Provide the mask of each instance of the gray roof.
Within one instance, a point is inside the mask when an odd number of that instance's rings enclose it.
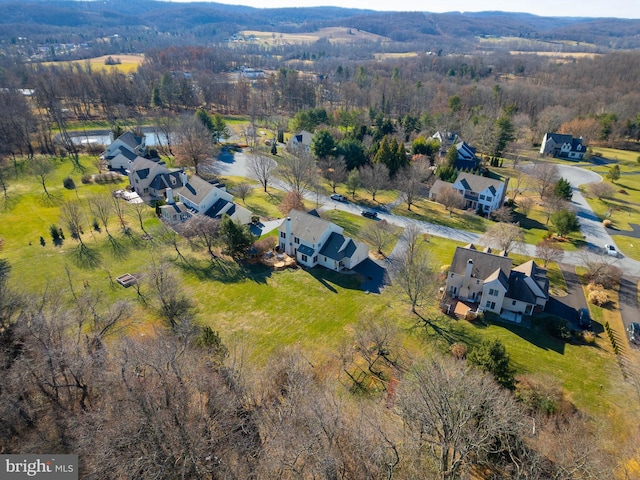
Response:
[[[173,171],[175,172],[164,173],[157,175],[151,183],[150,187],[158,190],[162,190],[168,188],[179,188],[183,186],[182,181],[181,174],[180,176],[181,171]],[[174,181],[171,181],[173,177]]]
[[[505,291],[507,291],[509,286],[509,278],[505,273],[504,271],[499,268],[497,270],[490,275],[485,279],[485,282],[490,282],[497,279],[505,289]]]
[[[122,146],[119,146],[118,148],[114,150],[111,154],[105,157],[105,159],[110,160],[115,158],[120,155],[122,155],[126,158],[131,161],[135,160],[135,158],[139,156],[134,152]]]
[[[535,305],[537,301],[537,297],[525,280],[527,276],[523,273],[513,271],[509,278],[509,287],[505,296],[512,299],[521,301]]]
[[[143,137],[137,136],[132,131],[127,131],[117,139],[126,144],[135,150],[137,148],[141,146],[143,141]]]
[[[342,235],[334,232],[329,237],[319,253],[334,260],[339,261],[345,258],[350,258],[356,250],[357,246],[353,240]]]
[[[221,216],[221,212],[230,202],[221,198],[220,198],[205,212],[205,216],[206,215],[213,218],[218,218]],[[230,216],[233,214],[227,211],[226,213]]]
[[[309,243],[313,244],[318,242],[325,231],[330,227],[331,223],[328,221],[306,213],[296,210],[291,210],[287,217],[291,218],[291,233],[295,236]],[[279,227],[279,231],[286,232],[286,218]]]
[[[520,272],[532,278],[536,283],[544,295],[548,298],[549,284],[549,280],[547,277],[547,272],[545,269],[541,268],[532,260],[513,268],[511,272]]]
[[[296,249],[301,253],[305,255],[312,256],[313,256],[315,252],[315,250],[310,247],[309,247],[306,245],[301,245]]]
[[[568,134],[564,134],[547,132],[546,134],[547,140],[551,139],[556,143],[560,144],[567,143],[571,143],[573,139],[573,137],[572,136]]]
[[[484,280],[488,278],[499,269],[508,277],[512,266],[512,260],[509,258],[475,250],[468,249],[463,247],[457,247],[451,264],[450,271],[464,276],[468,260],[472,260],[473,264],[472,277]]]
[[[137,155],[131,166],[131,171],[136,173],[140,179],[145,179],[149,174],[151,169],[159,165],[163,166],[167,170],[165,164],[158,159],[148,159]]]
[[[179,188],[175,192],[181,195],[195,204],[199,205],[211,191],[215,187],[201,178],[196,176],[191,176],[188,180],[187,184]]]
[[[478,193],[486,189],[488,189],[495,195],[498,189],[503,182],[499,180],[489,178],[469,173],[460,173],[455,182],[460,182],[466,187],[464,188]]]

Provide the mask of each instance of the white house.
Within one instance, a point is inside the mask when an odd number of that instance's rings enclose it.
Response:
[[[571,135],[546,132],[543,138],[540,150],[540,154],[549,155],[555,157],[579,160],[583,159],[587,149],[587,146],[582,144],[582,137],[578,138],[573,138]]]
[[[509,179],[502,181],[468,173],[460,173],[453,184],[439,180],[436,181],[430,190],[429,197],[432,200],[437,202],[439,192],[444,188],[453,188],[458,191],[465,201],[465,208],[476,210],[481,209],[486,215],[503,205],[504,200]]]
[[[290,146],[294,149],[302,149],[306,152],[309,152],[313,137],[313,134],[305,130],[303,130],[298,133],[292,136],[290,140]]]
[[[151,186],[157,176],[171,173],[172,171],[167,168],[166,164],[158,159],[149,159],[138,156],[133,161],[127,170],[127,174],[131,185],[135,191],[141,197],[150,197],[155,196]]]
[[[368,257],[369,249],[364,243],[352,239],[343,235],[343,228],[323,219],[316,215],[295,210],[291,210],[279,228],[279,249],[295,259],[298,263],[307,267],[313,267],[317,265],[336,271],[353,268]]]
[[[135,159],[139,156],[143,156],[146,150],[145,137],[137,136],[132,131],[127,131],[116,139],[112,141],[100,157],[106,162],[109,169],[114,170],[127,170]]]
[[[512,260],[502,253],[494,254],[488,249],[481,251],[471,244],[464,247],[457,247],[446,281],[446,292],[449,296],[465,301],[478,304],[477,310],[493,312],[504,316],[509,314],[527,315],[544,310],[548,297],[549,282],[546,276],[546,271],[538,267],[533,260],[512,268]]]
[[[221,185],[213,185],[199,177],[193,176],[187,179],[186,174],[181,173],[182,185],[176,189],[170,188],[166,189],[167,204],[160,207],[161,216],[166,220],[172,223],[184,221],[194,214],[200,214],[209,216],[213,218],[220,218],[224,215],[228,215],[234,221],[241,224],[247,224],[251,222],[252,213],[247,209],[234,203],[232,195]]]

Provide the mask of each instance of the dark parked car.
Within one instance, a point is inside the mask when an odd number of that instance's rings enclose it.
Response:
[[[635,322],[632,322],[627,329],[629,336],[629,341],[632,343],[636,344],[640,344],[640,324]]]
[[[589,310],[586,308],[582,308],[580,309],[579,310],[579,318],[578,323],[580,327],[586,329],[590,329],[591,327],[591,320]]]
[[[362,216],[363,216],[367,218],[376,219],[377,217],[377,212],[365,210],[364,210],[361,212]]]

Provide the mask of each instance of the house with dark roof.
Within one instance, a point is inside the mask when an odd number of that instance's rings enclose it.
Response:
[[[508,178],[503,182],[499,180],[468,173],[460,173],[453,184],[440,180],[436,180],[430,190],[429,197],[432,200],[437,202],[439,193],[444,188],[453,188],[464,198],[465,204],[464,208],[476,210],[480,209],[486,214],[490,213],[503,205],[509,180]]]
[[[171,223],[183,222],[191,216],[198,214],[206,215],[212,218],[221,218],[226,215],[240,224],[247,224],[251,222],[252,213],[247,209],[234,203],[232,194],[228,193],[223,185],[218,184],[214,185],[197,176],[193,176],[187,179],[186,174],[181,173],[182,181],[178,188],[167,187],[165,192],[167,204],[160,207],[161,217]]]
[[[149,199],[160,198],[164,198],[164,189],[163,185],[166,183],[171,184],[181,178],[179,175],[182,169],[171,169],[167,168],[166,164],[158,159],[149,159],[138,156],[133,161],[127,170],[127,174],[131,186],[140,197]],[[161,180],[157,180],[157,176],[163,176],[167,178]]]
[[[313,133],[303,130],[296,134],[291,137],[289,144],[293,149],[302,149],[306,152],[309,152],[311,145],[313,137]]]
[[[571,135],[547,132],[543,138],[540,150],[540,154],[553,156],[553,157],[573,159],[578,160],[582,160],[587,150],[587,145],[582,144],[582,137],[576,138],[572,137]]]
[[[457,133],[446,131],[438,131],[430,137],[437,140],[440,142],[440,157],[444,158],[452,144],[456,147],[458,154],[454,167],[459,170],[474,170],[478,168],[481,160],[476,155],[476,148],[472,147],[460,138]]]
[[[295,259],[300,264],[307,267],[314,267],[318,265],[336,271],[353,268],[368,257],[369,248],[363,243],[344,236],[343,228],[321,218],[316,214],[307,213],[292,209],[279,228],[279,249]]]
[[[114,170],[127,170],[136,157],[145,155],[146,146],[145,143],[145,136],[136,136],[132,131],[127,131],[119,137],[111,142],[100,157],[106,162],[109,169]]]
[[[546,270],[540,268],[532,260],[516,267],[512,267],[512,260],[502,252],[496,254],[489,249],[479,250],[472,244],[457,248],[447,275],[446,293],[453,298],[477,304],[478,312],[489,311],[503,316],[528,315],[544,310],[549,296],[549,282],[546,276]]]

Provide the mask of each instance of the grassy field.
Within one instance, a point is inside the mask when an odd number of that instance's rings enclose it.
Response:
[[[84,285],[100,292],[105,300],[128,299],[136,304],[134,316],[136,335],[158,324],[154,312],[138,303],[135,289],[113,285],[109,279],[121,274],[143,272],[152,261],[173,264],[183,287],[196,304],[198,322],[220,331],[225,342],[231,346],[242,348],[248,361],[262,363],[281,345],[300,344],[317,365],[334,360],[341,345],[351,340],[358,321],[391,320],[400,328],[404,344],[411,356],[432,349],[447,350],[453,341],[463,341],[472,346],[487,338],[498,338],[504,342],[518,373],[554,378],[563,389],[567,398],[582,410],[611,424],[614,432],[624,432],[624,419],[639,412],[637,395],[621,377],[621,370],[602,333],[595,346],[565,344],[552,338],[536,322],[531,329],[510,325],[480,325],[443,317],[434,304],[419,311],[437,327],[427,326],[411,313],[401,294],[394,288],[385,289],[381,295],[370,295],[359,289],[361,279],[355,274],[337,274],[323,269],[274,271],[255,265],[240,266],[230,261],[211,262],[203,252],[192,252],[185,242],[179,246],[190,261],[188,265],[178,261],[172,248],[159,241],[159,224],[150,210],[144,226],[154,235],[154,242],[140,239],[142,232],[133,217],[129,217],[131,236],[122,235],[114,217],[109,226],[120,248],[114,248],[104,232],[91,231],[89,217],[82,237],[95,255],[96,264],[92,266],[78,262],[76,242],[67,237],[62,246],[53,246],[48,232],[49,224],[61,225],[60,206],[65,198],[85,202],[89,195],[116,188],[81,184],[81,172],[75,172],[69,160],[56,160],[56,170],[46,182],[54,201],[45,199],[35,177],[25,174],[10,182],[10,204],[0,214],[0,236],[5,242],[2,254],[12,265],[12,283],[25,292],[59,289],[60,302],[69,301],[67,272],[77,289]],[[265,194],[257,189],[246,199],[247,206],[268,217],[277,218],[281,215],[276,208],[279,193]],[[435,267],[448,266],[458,243],[440,238],[430,238],[428,243]],[[357,236],[368,220],[360,216],[329,210],[326,217],[343,227],[347,235]],[[549,271],[557,290],[563,289],[556,266],[550,266]],[[61,180],[70,175],[77,185],[77,190],[64,190]],[[238,178],[228,178],[230,187],[243,180]],[[45,239],[45,247],[39,244],[40,235]],[[83,164],[89,166],[89,158],[82,158]],[[514,256],[516,263],[526,259]],[[384,192],[390,200],[395,194]]]
[[[105,55],[88,59],[65,62],[48,62],[44,65],[67,65],[74,64],[84,66],[89,65],[92,70],[103,70],[107,71],[116,70],[125,73],[135,72],[144,59],[143,55],[124,54],[122,55]],[[120,62],[112,65],[106,65],[105,62],[110,57],[116,62]]]
[[[321,39],[326,39],[332,43],[347,43],[368,41],[372,42],[383,41],[388,41],[387,37],[374,34],[354,28],[338,27],[326,27],[310,33],[286,33],[263,31],[254,31],[250,30],[239,32],[243,42],[259,43],[269,45],[267,46],[313,43]]]

